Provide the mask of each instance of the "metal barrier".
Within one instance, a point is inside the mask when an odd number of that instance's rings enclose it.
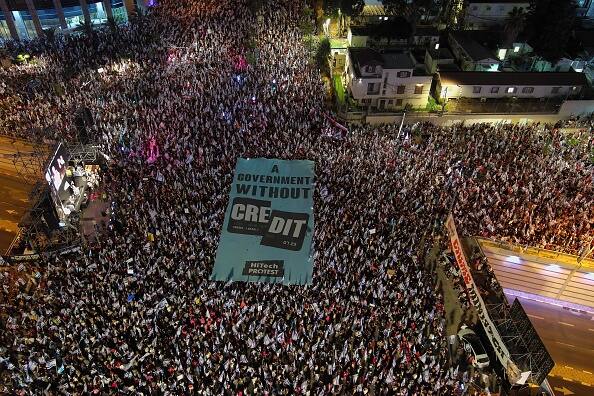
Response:
[[[577,266],[579,257],[578,258],[579,252],[575,251],[571,251],[567,253],[559,251],[526,245],[515,244],[510,242],[481,237],[474,237],[482,243],[490,244],[498,248],[504,249],[548,259],[556,260],[571,266]],[[594,260],[586,258],[581,262],[581,266],[586,267],[594,268]]]

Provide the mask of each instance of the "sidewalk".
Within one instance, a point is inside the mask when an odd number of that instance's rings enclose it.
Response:
[[[446,335],[456,335],[463,321],[464,316],[471,323],[476,323],[478,318],[473,308],[469,309],[465,315],[459,299],[458,293],[454,286],[454,283],[447,276],[443,268],[439,263],[439,257],[442,253],[439,249],[439,244],[435,243],[426,259],[426,265],[428,269],[435,271],[437,277],[437,281],[441,288],[444,298],[444,305],[446,324]]]

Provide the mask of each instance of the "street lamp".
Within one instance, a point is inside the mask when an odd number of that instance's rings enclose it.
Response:
[[[324,32],[326,36],[329,36],[329,27],[331,20],[330,18],[327,18],[323,25]]]
[[[567,101],[570,95],[573,94],[574,90],[575,92],[577,88],[578,87],[575,86],[571,87],[571,89],[568,89],[567,94],[564,100],[564,102]]]

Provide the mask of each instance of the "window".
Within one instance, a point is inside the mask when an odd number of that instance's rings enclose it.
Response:
[[[375,71],[375,65],[368,65],[365,67],[365,71],[368,73],[374,73]]]
[[[560,93],[561,87],[553,87],[551,91],[552,94],[556,94]]]
[[[399,85],[397,88],[397,94],[404,94],[405,92],[405,85]]]
[[[515,46],[514,49],[514,53],[518,53],[520,49],[520,46]]]
[[[491,89],[491,93],[494,93],[495,94],[499,92],[499,87],[492,87]]]
[[[373,83],[368,83],[367,89],[367,93],[370,94],[374,92],[375,90],[375,84]]]
[[[476,94],[480,93],[482,89],[482,87],[478,86],[473,86],[473,93]]]
[[[486,11],[490,11],[492,7],[490,6],[486,6]]]
[[[534,92],[534,87],[525,87],[522,89],[522,93],[526,94],[530,94]]]
[[[417,94],[422,94],[423,92],[423,84],[416,84],[415,87],[414,93]]]
[[[395,105],[398,107],[401,107],[403,103],[403,100],[401,99],[396,99]]]
[[[506,91],[508,93],[514,93],[516,92],[516,88],[514,87],[508,87]]]
[[[472,10],[475,11],[478,9],[478,5],[477,7],[476,5],[472,7]]]
[[[369,104],[371,103],[371,99],[363,99],[360,101],[364,104]]]
[[[386,94],[386,90],[385,87],[382,91],[382,95],[385,95]]]
[[[505,6],[501,5],[500,7],[499,5],[499,11],[504,11],[505,10]]]
[[[411,73],[407,71],[402,71],[398,72],[397,76],[400,78],[407,78],[409,77]]]
[[[393,104],[393,100],[388,100],[388,105],[392,105]]]

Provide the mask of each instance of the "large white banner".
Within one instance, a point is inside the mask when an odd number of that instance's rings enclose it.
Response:
[[[463,278],[469,298],[472,302],[475,308],[487,335],[494,349],[498,359],[507,372],[509,382],[513,384],[520,379],[521,372],[513,361],[511,360],[509,351],[504,344],[496,327],[489,317],[488,312],[480,295],[478,288],[474,282],[471,272],[466,260],[460,240],[458,236],[453,216],[450,214],[446,222],[446,226],[449,234],[452,249]]]

